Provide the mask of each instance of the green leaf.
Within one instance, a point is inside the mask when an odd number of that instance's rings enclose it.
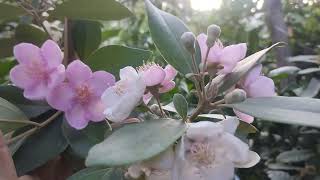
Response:
[[[92,167],[94,168],[87,168],[80,171],[68,178],[67,180],[124,180],[124,174],[123,170],[119,169],[105,168],[96,167]]]
[[[265,120],[282,123],[293,124],[301,125],[306,126],[320,127],[320,100],[318,99],[307,98],[295,97],[285,97],[278,96],[274,97],[247,98],[244,102],[235,104],[227,104],[222,106],[234,108],[242,112],[253,116]]]
[[[49,38],[48,37],[47,34],[40,28],[37,26],[29,24],[19,24],[15,30],[15,38],[17,41],[18,42],[24,42],[36,44],[36,45],[41,46],[44,41]]]
[[[218,92],[221,93],[227,90],[232,87],[243,77],[247,74],[249,70],[251,70],[266,53],[274,47],[282,43],[276,43],[270,47],[257,52],[247,57],[238,63],[231,73],[230,73],[226,75],[219,75],[215,78],[213,79],[213,83],[211,84],[215,84],[218,88]]]
[[[187,118],[188,108],[188,104],[184,96],[180,94],[175,94],[173,98],[173,103],[175,108],[178,113],[182,118],[182,119],[186,119]]]
[[[17,62],[13,61],[9,60],[10,61],[4,60],[5,61],[0,61],[0,81],[2,77],[3,78],[8,75],[11,69],[16,63]]]
[[[309,83],[307,87],[303,90],[299,96],[304,97],[309,97],[311,98],[317,96],[318,92],[319,94],[320,88],[320,80],[316,78],[312,78]]]
[[[19,16],[26,14],[26,13],[22,8],[14,6],[8,4],[0,3],[0,21],[4,20],[8,20],[16,18]]]
[[[182,33],[190,31],[184,23],[178,18],[155,7],[149,0],[145,0],[146,8],[148,17],[148,21],[151,34],[153,40],[158,49],[165,60],[181,73],[184,74],[192,73],[192,59],[191,55],[184,47],[180,40]],[[197,64],[200,64],[201,56],[200,51],[198,43],[196,47],[197,52],[196,57]]]
[[[103,31],[102,34],[102,41],[105,41],[112,37],[114,37],[118,35],[120,33],[121,29],[113,29],[109,30],[110,29]]]
[[[2,98],[0,98],[0,130],[5,134],[12,131],[24,126],[28,124],[28,122],[30,122],[25,114],[18,108],[14,105],[8,101]]]
[[[289,62],[293,62],[297,63],[298,62],[309,63],[320,64],[320,60],[319,56],[315,55],[300,55],[296,56],[290,57],[288,59]]]
[[[72,36],[74,47],[77,53],[82,60],[86,59],[92,52],[98,48],[101,42],[101,24],[97,22],[93,21],[82,20],[78,20],[73,22],[72,31]]]
[[[65,120],[62,126],[63,133],[66,138],[72,149],[76,154],[82,158],[86,158],[90,149],[95,145],[102,142],[105,138],[105,135],[108,130],[108,126],[104,122],[100,123],[93,123],[87,126],[85,129],[81,130],[77,130],[73,128],[68,124],[66,120]]]
[[[13,56],[13,47],[15,46],[16,42],[14,38],[1,38],[0,41],[0,58],[10,57]]]
[[[320,72],[320,68],[314,68],[316,67],[312,68],[309,68],[301,70],[297,73],[300,75],[307,75],[308,74]]]
[[[292,75],[297,73],[301,69],[295,66],[284,66],[273,70],[269,72],[268,76],[272,78],[275,78],[281,76],[288,77],[288,75]]]
[[[41,129],[36,133],[26,139],[22,146],[17,150],[13,157],[17,172],[19,176],[23,175],[43,165],[50,160],[54,158],[58,155],[65,150],[68,144],[62,133],[61,127],[63,119],[61,115],[57,118],[47,126]]]
[[[164,151],[178,139],[182,136],[186,129],[186,125],[181,121],[170,119],[158,119],[154,120],[147,120],[141,123],[127,125],[121,128],[108,137],[105,141],[101,143],[94,146],[89,152],[89,154],[86,160],[86,166],[118,166],[131,164],[136,162],[145,160],[150,158]]]
[[[310,150],[292,150],[290,151],[286,151],[281,153],[277,156],[276,160],[283,163],[294,163],[308,160],[309,159],[314,156],[315,156],[315,153]]]
[[[24,112],[27,116],[27,117],[32,118],[36,117],[44,113],[52,108],[43,102],[32,101],[27,99],[23,96],[23,90],[11,85],[2,85],[4,86],[0,86],[0,97],[4,98],[9,101],[15,105]]]
[[[290,175],[289,173],[282,171],[268,171],[267,173],[269,178],[271,179],[269,180],[293,180],[295,179],[291,176]]]
[[[97,20],[119,20],[127,17],[132,16],[132,13],[125,7],[118,2],[114,0],[68,0],[56,6],[56,8],[50,13],[49,11],[50,17],[52,17],[57,18],[61,20],[65,17],[72,19],[76,19]]]
[[[143,62],[149,59],[152,53],[150,51],[122,46],[116,45],[109,45],[111,46],[106,46],[101,48],[96,51],[90,56],[88,58],[85,62],[88,65],[94,70],[104,70],[109,72],[115,75],[119,75],[119,69],[120,69],[126,66],[131,66],[135,67],[143,65]]]

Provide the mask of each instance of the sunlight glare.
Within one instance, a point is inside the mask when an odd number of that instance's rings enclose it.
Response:
[[[209,11],[213,9],[219,9],[221,7],[222,1],[223,0],[189,0],[191,1],[191,5],[192,9],[200,11]]]

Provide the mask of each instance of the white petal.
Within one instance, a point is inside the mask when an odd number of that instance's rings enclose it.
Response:
[[[255,166],[258,162],[259,164],[260,159],[261,159],[259,155],[255,152],[251,151],[249,151],[247,162],[235,163],[235,166],[238,168],[249,168]]]
[[[120,78],[121,80],[128,79],[137,79],[139,77],[137,72],[133,67],[129,66],[126,67],[121,69],[120,70]]]
[[[215,136],[216,136],[223,132],[223,126],[220,124],[212,122],[206,121],[200,121],[202,122],[192,123],[187,124],[189,125],[188,129],[186,133],[186,137],[193,140],[197,141],[201,141],[208,138],[208,137]]]
[[[226,119],[219,122],[219,124],[220,124],[224,127],[224,131],[225,131],[231,134],[234,134],[240,122],[239,122],[238,118],[234,117],[227,117]]]

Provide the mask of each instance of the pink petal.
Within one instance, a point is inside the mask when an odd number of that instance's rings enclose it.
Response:
[[[148,105],[147,104],[149,103],[153,96],[149,91],[148,93],[143,95],[143,100],[144,104]]]
[[[248,86],[259,78],[261,74],[262,70],[262,66],[263,65],[259,64],[257,65],[248,72],[245,77],[241,82],[241,86],[243,87],[247,87]]]
[[[69,64],[66,70],[66,76],[69,82],[75,87],[81,84],[91,78],[92,74],[92,72],[90,68],[85,64],[79,60],[76,60]]]
[[[78,105],[73,106],[72,109],[71,109],[66,112],[65,113],[66,119],[70,125],[70,126],[74,127],[74,128],[79,130],[85,128],[88,124],[89,121],[85,118],[85,111],[82,106],[77,104]]]
[[[49,91],[46,99],[49,105],[57,110],[66,111],[72,107],[72,101],[75,96],[75,93],[73,88],[67,83],[62,83],[60,84]]]
[[[49,88],[53,88],[54,87],[60,83],[62,83],[65,79],[65,66],[61,64],[52,72],[51,71],[50,77],[48,81],[48,86]]]
[[[147,87],[148,86],[153,86],[158,85],[162,83],[166,75],[165,71],[159,66],[155,65],[150,67],[149,68],[142,72],[142,77]]]
[[[33,62],[35,62],[40,63],[42,60],[41,53],[39,47],[36,46],[32,44],[28,43],[21,43],[15,46],[14,47],[14,55],[18,62],[22,64],[30,64]]]
[[[115,83],[115,77],[111,74],[107,72],[103,71],[96,71],[98,72],[94,72],[92,77],[88,82],[89,86],[94,89],[94,91],[95,95],[100,97],[105,90],[110,87],[114,85]]]
[[[260,76],[259,78],[248,86],[247,86],[245,90],[247,93],[249,98],[250,97],[267,97],[274,96],[275,94],[275,86],[273,80],[269,78],[264,76]]]
[[[219,58],[219,54],[221,53],[223,47],[221,43],[222,42],[217,42],[219,43],[215,43],[215,45],[213,47],[212,46],[208,55],[208,62],[212,62],[214,63],[218,62]],[[206,43],[207,37],[208,36],[203,33],[199,35],[198,34],[197,39],[198,43],[200,47],[201,52],[202,62],[206,61],[205,60],[206,55],[207,51],[208,48]]]
[[[24,90],[24,97],[31,100],[41,100],[45,99],[46,96],[48,92],[48,88],[47,87],[43,82],[39,82],[39,83],[35,85],[31,88],[28,88]]]
[[[60,48],[57,43],[51,40],[47,40],[42,46],[41,48],[41,52],[42,56],[46,62],[49,68],[53,68],[58,66],[62,63],[63,57],[62,50],[61,52]]]
[[[173,81],[168,81],[170,82],[166,82],[164,85],[163,83],[161,88],[159,88],[159,93],[164,93],[168,92],[174,88],[175,86],[175,82]]]
[[[13,83],[17,86],[24,89],[27,88],[31,88],[35,85],[39,83],[40,83],[40,81],[32,76],[30,74],[28,71],[28,67],[22,64],[20,64],[11,69],[10,74],[10,78]]]
[[[202,33],[198,35],[197,38],[198,43],[200,47],[201,52],[202,62],[204,62],[205,56],[208,48],[206,44],[207,37],[208,36],[203,33]]]
[[[176,78],[177,73],[176,69],[171,66],[172,65],[167,65],[164,70],[166,74],[164,81],[164,82],[168,82],[174,80],[175,76]]]
[[[105,117],[103,113],[105,108],[100,98],[95,99],[91,100],[87,106],[86,117],[88,119],[95,122],[99,122],[103,120],[104,120]]]
[[[226,74],[232,72],[233,68],[235,67],[237,63],[245,57],[247,49],[247,47],[245,43],[240,43],[242,44],[231,45],[224,48],[221,53],[219,59],[220,65],[221,63],[224,67],[225,68],[218,73],[220,74]]]
[[[252,123],[254,121],[254,117],[251,116],[246,114],[234,109],[234,113],[238,116],[237,117],[243,121],[248,123]]]

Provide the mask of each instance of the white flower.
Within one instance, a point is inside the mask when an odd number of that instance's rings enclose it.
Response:
[[[114,122],[120,122],[126,119],[137,105],[138,105],[145,91],[146,87],[142,78],[138,74],[136,70],[133,67],[129,66],[120,70],[120,80],[113,86],[109,88],[105,91],[101,97],[105,107],[104,113],[107,119]]]
[[[190,123],[186,134],[183,138],[180,147],[179,160],[176,161],[175,168],[176,174],[173,180],[230,180],[234,178],[234,168],[248,168],[253,166],[259,162],[260,158],[258,154],[252,151],[250,151],[248,145],[233,135],[239,123],[237,119],[232,117],[218,123],[204,121],[196,123]]]
[[[172,173],[172,169],[174,164],[174,155],[173,147],[171,147],[164,152],[146,161],[139,163],[133,165],[128,168],[127,176],[129,176],[132,178],[136,179],[140,177],[144,174],[145,176],[145,180],[171,180]]]

